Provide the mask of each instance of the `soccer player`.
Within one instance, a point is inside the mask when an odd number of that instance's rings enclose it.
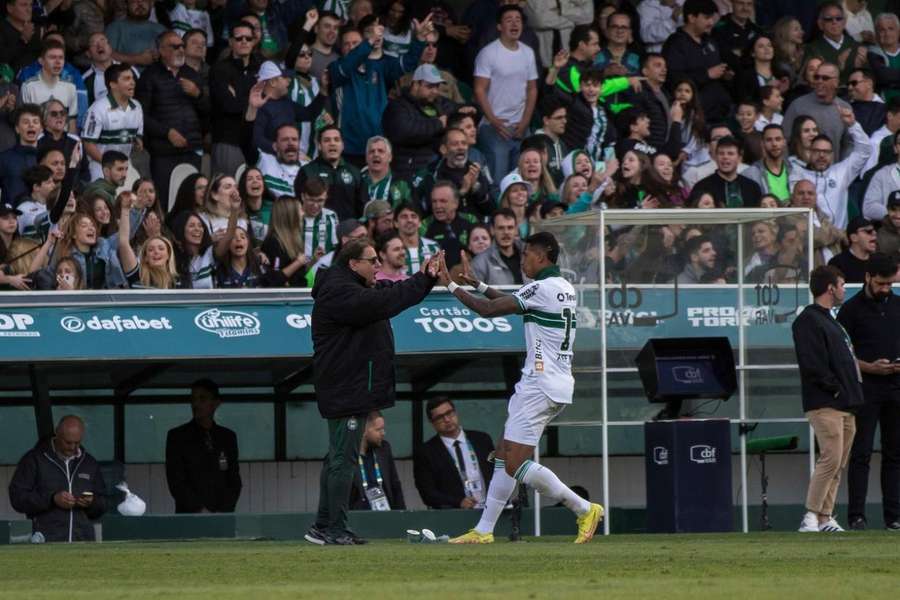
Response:
[[[531,486],[546,496],[560,501],[577,515],[578,533],[575,543],[585,543],[591,540],[604,513],[603,506],[584,500],[563,483],[551,470],[530,460],[547,424],[572,402],[574,380],[571,371],[575,333],[576,296],[572,285],[562,277],[558,266],[559,244],[551,233],[541,232],[526,238],[522,264],[523,273],[533,281],[512,294],[504,294],[469,276],[468,262],[464,262],[463,280],[475,287],[485,298],[470,294],[447,277],[446,264],[442,265],[442,280],[460,302],[483,317],[519,314],[524,315],[527,355],[521,378],[509,403],[503,437],[497,446],[494,471],[481,519],[474,529],[449,541],[456,544],[473,544],[492,543],[495,524],[513,492],[517,481]]]

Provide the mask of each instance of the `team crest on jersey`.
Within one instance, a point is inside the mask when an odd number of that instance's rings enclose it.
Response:
[[[353,179],[352,175],[349,171],[343,170],[341,172],[341,179],[344,184],[349,185],[352,183]]]
[[[401,199],[401,194],[399,189],[398,188],[394,188],[391,192],[391,197],[395,202],[399,202]]]
[[[837,183],[836,180],[829,178],[827,182],[828,187],[832,189],[836,188]]]

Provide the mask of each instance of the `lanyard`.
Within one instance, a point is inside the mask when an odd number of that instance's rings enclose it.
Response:
[[[362,455],[358,456],[358,462],[364,491],[367,490],[369,485]],[[382,484],[383,480],[379,464],[377,458],[373,452],[374,469],[377,485],[379,488],[383,488]]]

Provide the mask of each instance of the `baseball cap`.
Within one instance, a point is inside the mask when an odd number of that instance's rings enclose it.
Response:
[[[417,67],[413,74],[412,81],[422,81],[426,83],[433,84],[444,83],[444,80],[439,71],[435,65],[426,63]]]
[[[346,219],[340,222],[337,229],[338,237],[341,238],[345,237],[349,237],[351,233],[363,225],[359,221],[351,218],[352,219]]]
[[[871,221],[862,217],[854,217],[849,223],[846,229],[846,232],[848,236],[856,232],[860,229],[870,227],[874,228],[875,224]]]
[[[528,191],[529,195],[532,193],[532,189],[531,184],[523,179],[517,171],[513,171],[505,176],[501,181],[500,188],[500,197],[503,197],[510,186],[517,184],[525,185]]]
[[[392,214],[393,211],[391,206],[386,200],[371,200],[364,206],[363,222],[367,221],[371,219],[376,219],[387,214]]]
[[[11,204],[7,202],[3,202],[5,203],[0,204],[0,216],[5,216],[10,214],[14,214],[17,216],[21,216],[21,212]]]
[[[889,209],[900,205],[900,190],[895,190],[888,195],[887,199],[887,203],[886,207]]]
[[[271,61],[266,61],[262,63],[258,72],[257,81],[260,82],[267,81],[276,77],[289,76],[287,72],[279,67],[277,64]]]

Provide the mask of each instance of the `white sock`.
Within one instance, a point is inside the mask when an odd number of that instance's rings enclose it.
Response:
[[[474,529],[481,534],[492,533],[497,521],[508,502],[516,486],[516,480],[507,474],[505,468],[505,460],[495,459],[494,472],[489,486],[484,508],[479,522]]]
[[[526,460],[516,472],[515,477],[519,482],[524,483],[536,489],[543,495],[555,500],[560,501],[568,508],[578,515],[586,513],[590,508],[590,503],[579,496],[563,483],[559,479],[551,470],[530,460]]]

